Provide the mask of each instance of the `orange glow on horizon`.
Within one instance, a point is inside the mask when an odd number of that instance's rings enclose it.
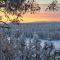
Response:
[[[53,13],[49,12],[42,12],[44,13],[38,12],[39,13],[31,14],[30,13],[23,15],[23,19],[22,17],[23,21],[21,21],[21,23],[25,23],[38,22],[60,22],[60,13],[58,12],[54,13],[56,12]],[[3,21],[9,23],[11,21],[7,21],[5,16],[4,13],[0,12],[0,16],[2,16],[2,20],[0,20],[1,21]],[[13,15],[9,15],[10,19],[13,19],[17,17],[15,15],[11,16]]]
[[[45,13],[41,13],[31,14],[25,14],[23,18],[24,22],[23,20],[23,23],[36,22],[60,22],[60,13],[57,13],[53,12],[55,13],[45,12],[47,13],[43,12]]]

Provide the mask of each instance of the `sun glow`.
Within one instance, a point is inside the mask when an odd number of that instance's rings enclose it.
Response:
[[[18,18],[19,20],[22,19],[24,20],[19,22],[21,23],[25,23],[38,22],[51,22],[55,21],[53,22],[57,21],[56,22],[60,21],[60,13],[48,13],[50,12],[44,13],[46,12],[42,13],[41,12],[34,14],[29,14],[31,13],[24,14],[22,18],[20,17]],[[10,22],[17,17],[16,15],[8,14],[7,14],[9,17],[9,19],[6,17],[4,13],[0,11],[0,21],[7,22],[5,23],[10,23]],[[8,20],[12,20],[10,21]]]
[[[26,23],[37,22],[48,21],[48,19],[42,18],[33,18],[27,17],[23,17],[23,22],[20,23]]]

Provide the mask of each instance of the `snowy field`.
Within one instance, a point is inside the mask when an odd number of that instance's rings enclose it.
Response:
[[[56,49],[59,49],[60,47],[60,40],[55,41],[57,40],[53,41],[55,40],[51,41],[54,45]],[[41,41],[41,46],[43,47],[45,42],[48,42],[48,40],[44,40],[40,39]],[[29,40],[31,39],[27,38],[26,40],[28,40],[26,42],[28,46],[29,44]]]
[[[51,41],[55,46],[57,49],[60,48],[60,40],[55,41],[57,40],[53,41]],[[42,44],[41,42],[41,45],[44,46],[44,42],[48,41],[46,40],[41,40]]]

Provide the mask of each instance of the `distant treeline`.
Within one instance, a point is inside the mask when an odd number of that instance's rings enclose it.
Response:
[[[60,40],[60,22],[50,22],[50,23],[26,23],[27,24],[23,23],[23,24],[19,24],[19,25],[16,24],[15,23],[11,23],[7,25],[5,24],[4,25],[0,24],[0,27],[1,28],[0,31],[2,33],[4,34],[5,33],[6,35],[11,35],[11,36],[14,35],[15,37],[19,37],[23,33],[25,34],[26,37],[31,37],[32,38],[33,37],[33,33],[36,32],[38,35],[40,39],[49,39],[50,38],[51,40]],[[7,26],[9,26],[7,27]],[[3,27],[4,26],[4,27]],[[8,28],[9,27],[9,28]],[[3,32],[4,32],[4,33]]]

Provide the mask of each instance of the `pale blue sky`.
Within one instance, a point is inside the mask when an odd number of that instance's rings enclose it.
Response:
[[[41,4],[48,4],[52,2],[53,1],[55,0],[34,0]],[[58,1],[59,4],[60,2],[60,0],[56,0]]]

